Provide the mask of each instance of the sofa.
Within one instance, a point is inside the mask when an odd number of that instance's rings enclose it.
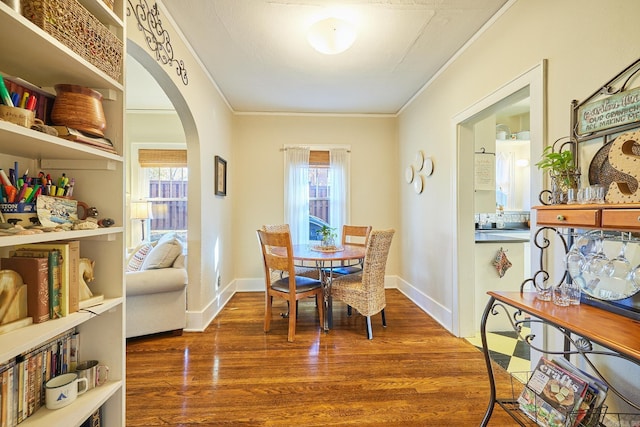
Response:
[[[144,243],[134,250],[128,258],[125,276],[126,292],[126,337],[130,338],[165,332],[181,333],[186,324],[186,289],[188,281],[186,266],[186,257],[183,251],[183,246],[176,236],[170,234],[153,243]]]

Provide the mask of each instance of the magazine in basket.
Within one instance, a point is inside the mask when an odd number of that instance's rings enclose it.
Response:
[[[543,357],[541,358],[518,399],[522,411],[539,425],[545,427],[572,427],[576,420],[576,413],[586,393],[588,386],[587,382],[565,370]]]

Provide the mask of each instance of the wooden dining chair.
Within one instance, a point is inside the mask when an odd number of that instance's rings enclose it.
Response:
[[[323,295],[322,281],[307,277],[296,275],[290,233],[286,231],[282,232],[269,232],[262,230],[257,231],[263,257],[266,290],[265,297],[265,310],[264,331],[269,333],[272,314],[272,305],[274,296],[282,298],[288,302],[289,309],[288,342],[294,342],[297,314],[297,301],[303,298],[315,297],[316,301],[322,301]],[[324,303],[316,304],[318,309],[320,326],[324,326]],[[284,271],[288,274],[283,277],[273,281],[273,271]]]
[[[337,277],[332,280],[330,298],[335,298],[354,308],[366,318],[367,339],[372,339],[371,316],[381,312],[383,327],[386,327],[386,320],[384,311],[386,304],[384,280],[388,255],[391,243],[395,230],[374,230],[370,233],[366,248],[362,272]]]
[[[347,244],[357,246],[366,247],[372,227],[370,226],[343,225],[342,234],[342,244],[343,246]],[[358,262],[354,264],[349,264],[345,261],[342,266],[333,268],[331,273],[335,275],[344,275],[357,273],[362,271],[362,266],[363,260],[358,260]]]
[[[295,267],[296,275],[309,277],[320,280],[320,273],[318,267],[309,267],[296,265]],[[289,224],[269,224],[262,226],[262,230],[269,232],[286,232],[290,233],[290,229]],[[282,279],[288,272],[274,272],[273,274],[279,275]]]

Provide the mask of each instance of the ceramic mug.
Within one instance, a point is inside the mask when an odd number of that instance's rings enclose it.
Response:
[[[88,389],[88,382],[86,378],[78,378],[78,373],[67,373],[55,377],[46,382],[45,387],[45,401],[47,409],[58,409],[67,406],[76,400],[77,396],[85,393]]]
[[[85,378],[87,381],[87,389],[89,390],[97,386],[103,385],[108,379],[109,367],[105,365],[100,365],[98,360],[89,360],[87,361],[79,362],[76,367],[76,372],[79,378]]]

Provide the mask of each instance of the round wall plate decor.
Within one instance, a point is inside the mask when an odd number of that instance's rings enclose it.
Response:
[[[426,176],[430,176],[433,172],[433,162],[431,157],[427,157],[424,159],[423,172],[424,172]]]
[[[415,162],[417,172],[418,171],[422,170],[423,166],[424,159],[424,155],[422,151],[418,151],[416,155]]]
[[[414,186],[414,190],[417,194],[421,194],[423,190],[423,179],[421,175],[417,175],[415,178]]]
[[[411,165],[407,167],[405,171],[405,179],[408,184],[411,184],[414,178],[414,172],[413,165],[412,167]]]

